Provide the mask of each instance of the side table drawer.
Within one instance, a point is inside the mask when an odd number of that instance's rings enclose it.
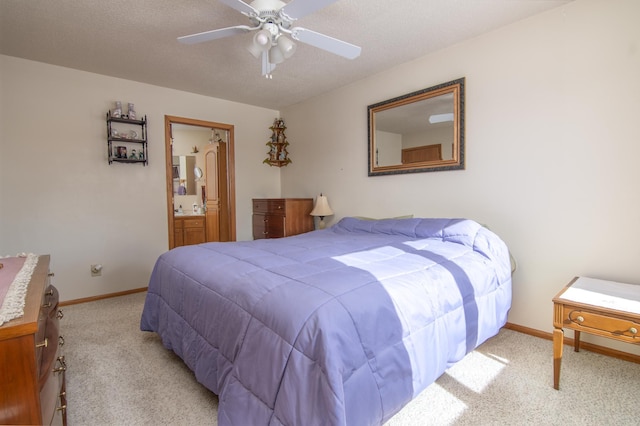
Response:
[[[630,320],[608,316],[586,310],[570,310],[564,322],[569,327],[590,333],[595,334],[603,335],[607,337],[611,335],[626,341],[640,343],[640,324]]]

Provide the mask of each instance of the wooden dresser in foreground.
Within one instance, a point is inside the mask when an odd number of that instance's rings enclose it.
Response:
[[[0,424],[66,425],[66,403],[65,376],[66,365],[61,350],[64,340],[59,334],[59,321],[62,317],[62,312],[58,310],[58,290],[50,284],[49,262],[50,256],[40,256],[29,283],[25,303],[24,315],[0,326]]]
[[[253,199],[253,215],[252,219],[254,239],[277,238],[285,237],[307,232],[314,230],[314,225],[313,218],[310,214],[313,208],[313,198],[273,198],[271,199]]]

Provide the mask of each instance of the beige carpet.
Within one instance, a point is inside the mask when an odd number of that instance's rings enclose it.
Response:
[[[569,347],[565,347],[559,392],[552,388],[552,342],[509,330],[502,330],[499,335],[491,339],[454,366],[388,422],[388,426],[429,425],[640,425],[638,402],[640,395],[640,364],[631,363],[584,351],[576,353]],[[216,425],[217,397],[195,381],[194,376],[173,353],[164,349],[156,334],[139,331],[139,320],[146,292],[66,307],[61,325],[65,341],[64,349],[67,360],[68,425]]]

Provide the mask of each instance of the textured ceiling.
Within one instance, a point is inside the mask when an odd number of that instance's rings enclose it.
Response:
[[[566,3],[570,0],[340,0],[300,19],[295,25],[317,31],[362,47],[362,55],[354,60],[348,60],[300,42],[293,57],[278,65],[271,80],[261,77],[261,64],[245,48],[251,37],[251,33],[194,45],[184,45],[175,40],[180,36],[236,25],[248,25],[250,20],[235,10],[215,0],[0,0],[0,54],[18,57],[96,73],[274,109],[286,107],[451,45]]]

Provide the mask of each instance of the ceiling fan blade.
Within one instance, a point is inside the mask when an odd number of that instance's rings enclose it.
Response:
[[[240,0],[218,0],[222,3],[230,7],[235,9],[240,12],[251,17],[252,16],[258,16],[259,12],[248,4]]]
[[[337,1],[338,0],[293,0],[286,5],[279,11],[288,17],[292,20],[298,19],[304,16],[312,13],[328,5]]]
[[[299,27],[296,27],[291,29],[291,37],[296,40],[330,52],[348,59],[353,59],[359,56],[361,52],[361,48],[357,46],[314,31]]]
[[[189,44],[194,44],[198,43],[227,37],[247,32],[252,30],[254,28],[247,26],[235,26],[220,29],[203,32],[185,36],[180,37],[179,36],[177,40],[182,43]]]

